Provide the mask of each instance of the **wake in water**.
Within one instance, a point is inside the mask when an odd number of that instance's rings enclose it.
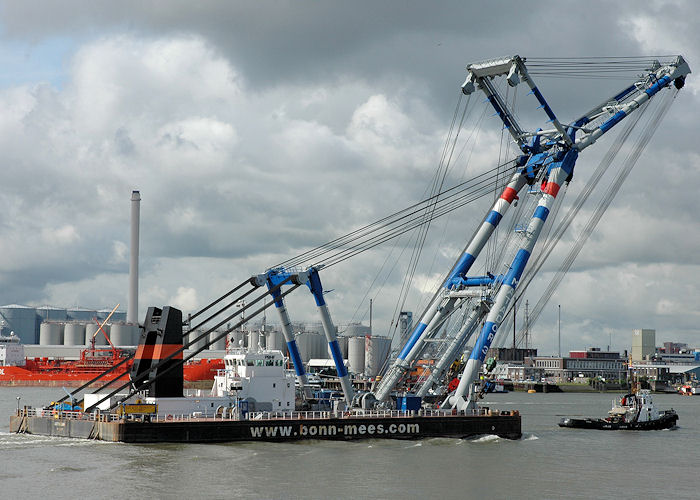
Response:
[[[485,435],[473,438],[469,438],[461,440],[462,442],[471,443],[495,443],[499,442],[506,441],[505,439],[500,437],[496,435],[492,435],[488,434],[490,435]]]
[[[494,443],[509,442],[526,441],[530,441],[539,440],[539,437],[533,434],[529,433],[524,433],[520,440],[514,440],[506,439],[496,435],[485,435],[472,438],[468,438],[457,441],[458,444],[469,443],[476,443],[480,444],[487,443],[487,444]]]
[[[25,434],[20,434],[5,432],[0,432],[0,448],[5,449],[14,449],[31,447],[52,446],[68,447],[83,446],[108,445],[124,445],[124,443],[117,443],[105,441],[81,439],[55,436],[44,436]]]

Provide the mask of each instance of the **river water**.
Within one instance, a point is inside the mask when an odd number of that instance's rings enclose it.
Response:
[[[22,405],[41,406],[62,395],[55,388],[0,388],[0,414],[3,421],[0,434],[0,489],[3,498],[145,498],[154,499],[199,498],[221,499],[228,498],[354,498],[477,498],[576,499],[605,498],[700,498],[697,469],[700,452],[700,398],[672,395],[653,395],[659,409],[675,408],[679,414],[679,427],[673,430],[640,432],[563,429],[556,426],[561,416],[604,416],[615,394],[607,393],[530,394],[517,392],[488,395],[485,403],[496,409],[519,409],[522,415],[523,439],[514,442],[489,435],[475,440],[433,439],[414,441],[373,440],[350,442],[245,443],[208,445],[188,444],[135,445],[9,434],[9,416],[16,408],[18,394]]]

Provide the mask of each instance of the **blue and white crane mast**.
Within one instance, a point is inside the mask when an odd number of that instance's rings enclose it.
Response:
[[[426,347],[426,340],[432,338],[455,307],[459,299],[442,293],[437,293],[422,315],[408,340],[399,353],[395,362],[380,382],[374,394],[375,398],[380,401],[386,400],[397,384]],[[527,177],[519,169],[513,176],[501,195],[494,205],[449,275],[442,284],[442,292],[446,292],[456,286],[455,281],[465,276],[502,218],[527,182]]]
[[[474,408],[476,402],[473,386],[488,350],[500,326],[530,256],[561,186],[571,178],[578,154],[661,90],[673,84],[680,90],[690,69],[682,57],[678,56],[674,63],[664,66],[659,65],[656,69],[602,105],[585,115],[568,127],[568,133],[562,133],[554,118],[555,131],[548,131],[549,144],[556,144],[548,152],[544,162],[549,164],[538,205],[530,220],[521,245],[500,288],[463,372],[459,385],[454,394],[446,399],[443,406],[461,409]],[[531,88],[551,119],[553,114],[539,92],[531,83]],[[586,129],[583,125],[591,125],[605,116],[609,116],[600,125]],[[514,66],[525,67],[521,59],[516,56],[512,59]],[[575,131],[579,131],[584,135],[573,143]],[[519,73],[526,82],[530,78]],[[490,100],[489,92],[485,91]]]
[[[308,285],[315,299],[318,308],[331,355],[333,359],[347,405],[352,405],[354,393],[349,373],[345,365],[340,347],[337,339],[336,328],[332,322],[329,310],[324,298],[324,294],[318,271],[318,267],[310,267],[307,271],[309,278]]]
[[[282,268],[269,269],[265,274],[254,276],[250,281],[256,286],[267,286],[272,296],[281,319],[282,329],[299,384],[303,388],[306,398],[311,396],[306,373],[293,332],[290,319],[279,289],[273,290],[275,286],[281,283],[300,284],[306,284],[309,288],[315,299],[319,312],[331,355],[334,361],[345,399],[348,406],[352,404],[354,394],[349,374],[343,360],[342,354],[337,340],[336,329],[332,321],[328,307],[323,296],[324,292],[318,271],[320,266],[316,266],[303,270],[289,270]]]
[[[467,343],[481,321],[488,313],[490,301],[484,292],[470,307],[466,318],[457,334],[452,338],[442,354],[431,370],[426,378],[418,384],[415,394],[420,397],[426,396],[433,387],[441,382],[444,375],[455,359],[459,358],[463,351]],[[463,293],[463,291],[458,291],[457,293]]]
[[[281,296],[280,288],[273,288],[288,279],[290,275],[283,272],[279,272],[275,269],[271,269],[264,274],[253,276],[250,281],[254,286],[267,286],[274,301],[276,309],[280,317],[282,330],[295,371],[297,382],[307,398],[311,398],[311,391],[308,385],[308,379],[294,335],[291,323],[284,300]],[[291,281],[295,284],[304,284],[309,278],[301,280],[299,274],[292,275]]]
[[[510,181],[483,221],[479,229],[468,244],[460,258],[441,286],[443,293],[437,293],[422,315],[420,320],[393,365],[381,381],[374,394],[377,400],[384,401],[424,350],[426,341],[435,335],[439,327],[455,307],[459,299],[455,295],[450,296],[448,292],[463,286],[460,282],[466,275],[505,214],[524,186],[534,182],[543,166],[547,156],[542,150],[540,135],[535,134],[528,143],[528,136],[520,126],[490,81],[494,77],[507,75],[508,84],[515,87],[522,77],[528,84],[557,129],[562,128],[558,121],[527,73],[519,56],[509,58],[501,59],[472,64],[467,67],[469,74],[462,87],[463,94],[471,94],[478,85],[486,94],[489,101],[513,138],[523,152],[518,161],[520,166],[513,175]],[[463,328],[459,333],[464,336],[471,328]],[[480,321],[481,317],[477,317],[474,321]]]

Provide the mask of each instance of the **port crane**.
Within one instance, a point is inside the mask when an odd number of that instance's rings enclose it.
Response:
[[[247,280],[190,317],[187,324],[193,330],[215,321],[195,339],[183,340],[182,346],[159,359],[147,360],[146,367],[133,375],[130,383],[115,389],[104,399],[127,387],[131,388],[130,396],[151,385],[161,377],[274,304],[282,321],[284,334],[300,386],[306,389],[306,375],[291,328],[283,297],[305,284],[314,296],[347,403],[369,407],[388,404],[390,395],[456,311],[463,310],[462,323],[453,336],[446,338],[437,363],[415,392],[422,397],[442,379],[446,370],[463,351],[472,336],[478,334],[456,390],[445,399],[442,406],[463,410],[475,408],[476,396],[473,385],[518,289],[522,287],[526,270],[561,188],[571,180],[579,154],[661,91],[668,88],[682,89],[690,68],[681,55],[665,62],[652,61],[647,71],[622,90],[573,121],[565,124],[560,121],[538,88],[526,64],[527,60],[516,55],[467,65],[467,77],[461,88],[464,95],[482,91],[520,150],[520,154],[508,164],[512,173],[503,190],[433,297],[393,364],[374,390],[357,398],[353,391],[338,345],[334,327],[324,298],[319,272],[326,266],[334,265],[425,223],[425,209],[431,207],[436,217],[451,212],[456,204],[476,195],[476,187],[467,183],[437,194],[422,202],[289,260]],[[470,271],[509,209],[516,204],[526,188],[539,198],[526,225],[518,229],[519,243],[505,272],[470,276]],[[546,115],[549,128],[528,131],[521,125],[496,84],[496,79],[505,79],[509,88],[525,83]],[[240,311],[220,319],[221,314],[246,299]],[[209,341],[185,357],[183,351],[204,339]],[[262,288],[266,291],[251,301],[247,297]],[[269,295],[273,300],[261,307],[255,306]],[[316,259],[313,265],[299,268],[299,263]],[[199,317],[199,323],[192,327],[191,320]],[[229,324],[240,313],[240,321]]]

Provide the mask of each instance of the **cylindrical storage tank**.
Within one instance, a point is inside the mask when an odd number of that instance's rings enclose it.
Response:
[[[365,336],[370,335],[371,331],[369,326],[365,326],[359,323],[352,323],[348,325],[344,331],[342,335],[349,337],[360,336],[364,337]]]
[[[39,344],[42,345],[63,345],[63,331],[64,323],[56,322],[45,322],[47,321],[41,323],[40,327]]]
[[[255,351],[259,349],[260,339],[260,332],[256,330],[252,330],[248,332],[248,341],[247,346],[250,351]]]
[[[389,354],[391,346],[391,339],[384,337],[373,336],[371,337],[366,337],[365,348],[365,375],[370,378],[375,377],[378,375]]]
[[[364,372],[365,364],[365,336],[357,336],[348,338],[348,367],[349,371],[356,374],[360,374]]]
[[[223,335],[223,331],[214,331],[209,334],[209,339],[211,343],[209,347],[210,350],[226,350],[226,335]],[[218,340],[214,341],[218,336],[222,337]]]
[[[73,322],[69,322],[65,324],[64,331],[64,340],[63,344],[67,346],[85,346],[85,323]]]
[[[60,321],[64,322],[68,319],[67,310],[68,309],[50,306],[43,306],[36,309],[38,315],[42,321]]]
[[[39,340],[39,326],[40,322],[35,308],[16,304],[13,304],[0,307],[0,318],[5,324],[5,328],[10,332],[14,332],[17,337],[19,337],[21,342],[25,344],[37,344]]]
[[[337,340],[343,359],[348,359],[348,337],[337,337]],[[326,342],[326,355],[327,359],[332,359],[332,356],[330,352],[330,348]]]
[[[115,346],[130,346],[137,345],[139,339],[136,338],[138,331],[138,326],[122,322],[111,323],[109,334],[110,334],[110,339]]]
[[[94,335],[96,346],[102,346],[108,344],[104,334],[106,333],[109,338],[110,334],[110,325],[106,324],[102,327],[103,333],[100,329],[100,325],[95,322],[87,323],[86,328],[86,345],[89,345]]]
[[[286,347],[286,342],[284,336],[282,332],[277,330],[270,330],[266,332],[266,349],[285,351]]]
[[[75,308],[73,309],[68,309],[67,311],[68,319],[75,321],[79,321],[87,323],[93,321],[97,316],[97,311],[93,309]]]
[[[206,335],[200,340],[195,342],[195,340],[205,332],[201,330],[193,330],[195,331],[190,331],[187,338],[189,342],[193,342],[188,349],[193,350],[197,350],[203,348],[208,342],[208,336]]]
[[[325,335],[318,333],[314,333],[311,341],[312,345],[310,352],[311,358],[316,359],[327,359],[327,346],[328,346]]]
[[[317,342],[318,334],[314,333],[302,333],[296,336],[296,341],[303,364],[304,363],[308,363],[308,361],[316,356],[317,352]]]
[[[126,312],[120,311],[115,311],[113,314],[111,309],[104,309],[96,311],[97,318],[102,322],[109,316],[109,323],[122,322],[126,322]],[[112,314],[110,318],[110,313]]]
[[[237,330],[229,333],[229,348],[244,348],[246,343],[247,336],[240,330]]]
[[[318,334],[318,339],[316,342],[316,347],[315,349],[316,353],[314,358],[319,359],[330,359],[331,357],[329,351],[329,346],[325,334]]]

